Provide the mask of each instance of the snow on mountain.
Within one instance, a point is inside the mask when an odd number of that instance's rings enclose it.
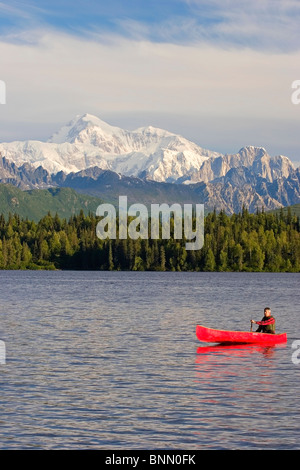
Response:
[[[213,158],[208,159],[204,161],[199,171],[192,174],[191,182],[196,182],[201,181],[208,182],[218,178],[224,177],[230,169],[241,167],[251,169],[256,175],[266,179],[267,181],[272,182],[276,179],[282,177],[287,178],[294,169],[294,166],[288,157],[280,155],[272,158],[263,147],[246,146],[241,149],[235,154],[227,154]]]
[[[286,178],[294,169],[290,160],[285,156],[270,157],[264,148],[250,146],[242,148],[237,154],[225,155],[204,149],[181,136],[167,131],[149,126],[130,131],[113,126],[90,114],[86,114],[76,117],[56,133],[51,136],[47,142],[35,141],[31,140],[23,142],[0,143],[0,152],[2,156],[20,166],[28,162],[35,168],[41,166],[53,175],[61,171],[67,174],[84,170],[93,167],[98,167],[104,170],[111,170],[123,175],[147,178],[159,182],[195,183],[201,181],[206,183],[225,176],[230,169],[240,167],[249,168],[257,175],[271,182],[280,177]]]
[[[62,127],[59,131],[51,136],[48,142],[51,142],[61,144],[67,142],[72,143],[76,142],[87,143],[87,142],[91,143],[96,144],[95,139],[97,135],[101,136],[105,136],[111,138],[112,136],[122,132],[122,129],[115,127],[111,126],[97,117],[89,114],[85,114],[81,116],[79,114],[71,121],[66,125]]]
[[[128,131],[108,124],[94,116],[87,114],[81,116],[76,116],[70,123],[63,127],[46,142],[32,141],[4,143],[0,143],[0,151],[3,156],[19,165],[27,162],[36,167],[41,166],[53,174],[62,170],[66,173],[74,172],[95,166],[115,171],[130,176],[146,176],[157,181],[175,181],[179,178],[188,177],[198,170],[206,159],[218,156],[218,153],[206,150],[180,136],[161,129],[150,127],[140,128],[134,131]]]

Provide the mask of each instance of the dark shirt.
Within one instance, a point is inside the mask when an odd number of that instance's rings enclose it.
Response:
[[[259,326],[259,328],[255,331],[259,332],[275,334],[275,318],[271,316],[267,317],[268,316],[264,316],[262,320],[258,322],[256,322]]]

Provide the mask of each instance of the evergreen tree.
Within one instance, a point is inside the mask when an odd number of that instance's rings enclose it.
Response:
[[[109,245],[108,262],[108,268],[109,270],[113,270],[114,269],[113,252],[112,247],[112,243],[110,240]]]
[[[160,267],[161,271],[165,271],[166,269],[166,259],[164,246],[162,245],[160,249]]]
[[[261,211],[251,214],[244,208],[242,213],[229,216],[223,212],[208,214],[205,220],[205,239],[203,249],[187,251],[185,247],[186,240],[177,240],[172,237],[168,240],[136,239],[99,240],[96,235],[96,226],[99,219],[92,214],[86,216],[82,213],[73,216],[67,221],[49,213],[37,223],[10,214],[7,220],[0,214],[0,269],[54,269],[97,269],[202,271],[277,271],[300,272],[300,229],[299,218],[292,215],[290,211],[272,214]]]
[[[204,267],[204,271],[215,271],[216,267],[215,257],[211,248],[209,248],[206,255],[205,263]]]

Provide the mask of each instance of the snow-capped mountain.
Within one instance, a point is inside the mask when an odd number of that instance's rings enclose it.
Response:
[[[98,167],[111,170],[129,176],[141,176],[161,182],[174,182],[181,178],[188,181],[200,169],[204,161],[210,158],[219,157],[219,153],[203,149],[197,145],[180,136],[167,131],[149,126],[130,131],[109,125],[95,116],[87,114],[78,116],[52,136],[47,142],[33,141],[0,143],[0,154],[18,165],[29,163],[35,167],[41,166],[52,174],[61,171],[67,173],[80,171],[90,167]]]
[[[204,161],[199,171],[195,171],[190,180],[192,182],[197,182],[202,181],[207,182],[223,177],[233,168],[248,168],[257,176],[264,178],[269,182],[272,182],[278,178],[287,178],[295,168],[288,157],[280,155],[272,158],[263,147],[248,146],[241,148],[237,154],[227,154],[211,158]]]
[[[279,178],[288,178],[293,174],[294,168],[292,162],[284,156],[271,157],[264,148],[250,146],[242,148],[235,154],[225,154],[203,149],[194,143],[180,136],[162,129],[151,127],[144,127],[131,131],[112,126],[92,115],[87,114],[80,116],[76,116],[72,121],[62,128],[45,142],[31,140],[23,142],[0,143],[0,155],[18,167],[29,164],[35,169],[41,167],[53,176],[61,171],[66,174],[81,172],[87,169],[96,167],[105,170],[109,170],[125,176],[136,177],[160,182],[181,183],[190,184],[202,182],[207,183],[224,180],[230,170],[236,168],[247,169],[254,175],[272,183]]]
[[[223,176],[206,183],[202,182],[187,185],[181,184],[163,183],[130,176],[123,176],[109,170],[103,170],[98,167],[90,168],[74,173],[63,173],[51,174],[41,167],[35,168],[26,162],[20,167],[2,157],[0,161],[0,184],[10,184],[23,190],[34,189],[41,189],[53,187],[60,188],[64,187],[71,188],[80,193],[98,197],[103,200],[118,204],[118,196],[126,194],[130,204],[138,201],[147,205],[164,201],[170,203],[204,203],[206,210],[224,210],[228,213],[238,212],[242,211],[243,207],[247,207],[250,212],[254,212],[258,209],[272,210],[285,206],[296,204],[300,202],[300,168],[291,171],[288,177],[280,177],[272,182],[263,177],[256,175],[251,169],[241,166],[232,168]],[[14,199],[10,201],[13,207],[19,202]]]

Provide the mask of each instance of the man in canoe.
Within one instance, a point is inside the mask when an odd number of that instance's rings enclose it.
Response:
[[[271,309],[269,308],[265,308],[264,311],[264,316],[261,321],[259,321],[251,320],[251,323],[259,324],[259,328],[255,331],[257,332],[261,332],[266,333],[275,334],[275,319],[271,314]]]

